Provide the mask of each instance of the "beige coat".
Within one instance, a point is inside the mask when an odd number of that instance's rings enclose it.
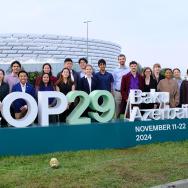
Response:
[[[177,81],[176,81],[172,79],[166,79],[167,78],[160,80],[160,81],[157,87],[157,90],[161,92],[169,92],[170,98],[170,102],[169,100],[170,107],[174,108],[174,107],[178,106],[179,102],[179,92],[178,85]]]

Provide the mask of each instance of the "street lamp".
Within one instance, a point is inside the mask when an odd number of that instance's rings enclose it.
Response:
[[[93,22],[88,20],[86,21],[82,22],[88,25],[86,25],[87,27],[87,60],[89,60],[88,57],[88,26],[90,22]]]

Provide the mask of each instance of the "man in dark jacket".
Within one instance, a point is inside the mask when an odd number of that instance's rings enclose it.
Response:
[[[127,104],[128,97],[131,89],[138,89],[143,90],[144,84],[144,79],[138,72],[138,63],[135,61],[131,61],[129,64],[130,69],[131,71],[127,74],[122,77],[121,86],[122,103],[121,104],[121,113],[123,113],[125,112],[125,108]]]

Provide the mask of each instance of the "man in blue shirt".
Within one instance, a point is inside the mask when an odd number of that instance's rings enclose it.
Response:
[[[130,73],[130,69],[129,67],[125,65],[126,59],[125,55],[124,54],[120,54],[118,57],[118,61],[119,65],[113,72],[114,84],[113,83],[114,89],[114,96],[116,108],[116,113],[115,111],[116,118],[119,118],[121,110],[121,104],[122,98],[120,90],[121,90],[121,83],[122,77],[128,73],[129,71]]]
[[[101,90],[106,90],[112,93],[113,95],[113,84],[114,80],[112,74],[106,71],[106,61],[104,59],[100,59],[98,62],[99,72],[98,71],[95,75],[98,81],[98,89]]]

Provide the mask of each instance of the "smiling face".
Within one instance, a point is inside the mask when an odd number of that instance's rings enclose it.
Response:
[[[26,73],[23,72],[19,74],[19,79],[21,84],[23,84],[23,85],[27,83],[28,78]]]
[[[49,65],[45,65],[43,69],[43,70],[44,73],[48,73],[48,75],[51,71],[51,69]]]
[[[170,79],[172,78],[172,71],[168,69],[165,71],[165,78]]]
[[[86,67],[87,63],[83,60],[82,59],[79,63],[80,69],[84,70]]]
[[[91,77],[91,76],[93,72],[92,67],[88,65],[87,64],[85,71],[86,75],[90,77]]]
[[[132,73],[136,73],[137,71],[137,64],[131,64],[130,67],[130,69]]]
[[[64,64],[64,68],[69,68],[67,69],[72,70],[73,64],[71,61],[66,61]]]
[[[68,69],[67,68],[63,70],[61,74],[63,78],[68,78],[70,75],[70,73]]]
[[[173,72],[173,77],[177,79],[180,79],[181,78],[181,74],[179,70],[177,69],[176,68]]]
[[[48,84],[50,79],[48,74],[44,74],[42,78],[42,80],[44,84]]]
[[[21,68],[19,64],[15,63],[12,65],[12,71],[14,74],[18,74],[18,72],[19,72]]]
[[[118,59],[118,61],[120,65],[121,66],[125,65],[126,60],[125,56],[119,56]]]

